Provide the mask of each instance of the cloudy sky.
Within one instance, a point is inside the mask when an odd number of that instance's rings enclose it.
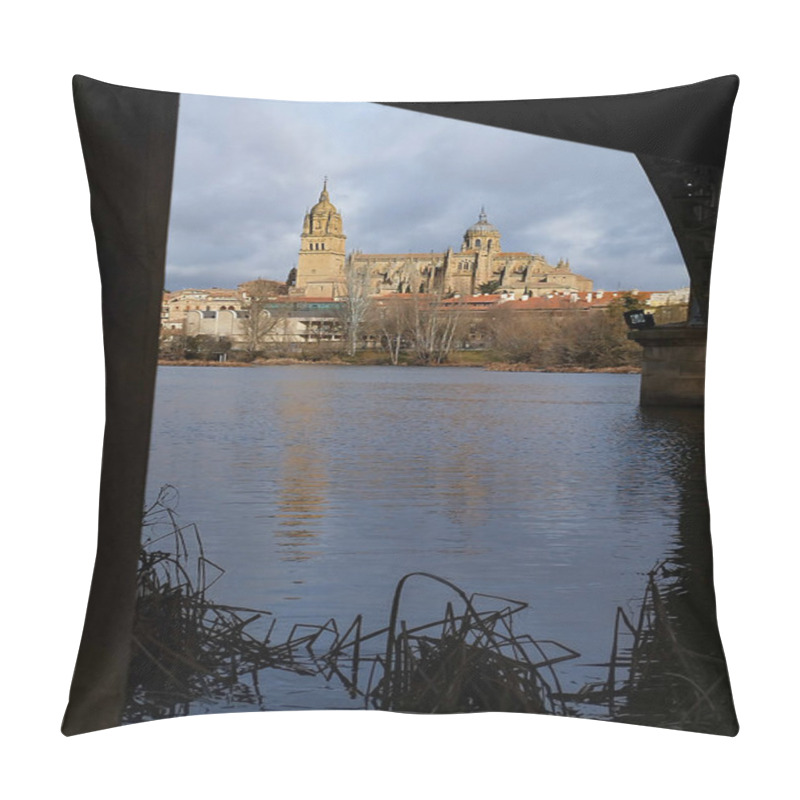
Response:
[[[460,247],[463,235],[484,206],[489,220],[500,229],[502,250],[541,253],[552,263],[568,258],[573,270],[594,280],[596,288],[658,290],[688,286],[685,269],[665,216],[634,155],[369,104],[347,103],[296,103],[181,95],[168,251],[166,289],[232,287],[259,276],[284,281],[297,259],[304,213],[316,202],[326,175],[331,199],[342,214],[348,252],[437,252]]]

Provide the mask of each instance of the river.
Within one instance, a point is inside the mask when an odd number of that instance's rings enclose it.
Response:
[[[322,623],[332,616],[344,623],[362,613],[367,628],[385,626],[395,584],[406,572],[423,571],[442,576],[465,590],[517,599],[530,605],[515,620],[515,630],[562,643],[582,654],[560,668],[565,692],[606,676],[599,664],[608,660],[616,606],[632,606],[644,590],[647,572],[662,558],[693,558],[686,534],[696,522],[700,533],[699,559],[706,560],[706,514],[701,411],[645,411],[638,406],[639,375],[492,372],[468,368],[365,367],[300,365],[256,368],[159,367],[147,495],[151,501],[165,483],[178,489],[180,521],[198,525],[208,558],[226,569],[211,591],[222,602],[271,610],[277,619],[277,640],[296,623]],[[269,708],[340,708],[360,705],[326,682],[280,675],[266,693]],[[434,619],[441,615],[444,591],[419,580],[407,599],[409,617]]]

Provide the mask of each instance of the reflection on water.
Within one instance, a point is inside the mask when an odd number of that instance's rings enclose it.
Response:
[[[661,412],[638,408],[638,376],[498,373],[467,369],[300,367],[238,369],[166,367],[159,370],[152,453],[148,481],[151,498],[165,482],[179,487],[181,516],[198,524],[210,559],[225,566],[226,574],[215,589],[229,604],[270,609],[277,619],[276,640],[286,635],[295,623],[319,624],[330,618],[349,619],[363,613],[365,627],[378,629],[389,619],[390,590],[405,573],[433,572],[469,591],[516,598],[527,604],[516,625],[539,638],[563,642],[582,654],[562,667],[561,678],[566,695],[604,679],[617,607],[641,597],[652,565],[667,558],[685,570],[668,602],[688,634],[714,625],[713,591],[706,578],[710,555],[703,458],[702,415],[697,411]],[[347,700],[325,688],[288,679],[265,694],[270,708],[348,706]],[[431,620],[440,612],[439,598],[423,587],[409,601],[409,613]]]
[[[279,476],[277,517],[279,524],[276,536],[278,545],[284,549],[282,558],[286,560],[305,560],[315,555],[314,544],[318,534],[319,521],[325,518],[327,498],[326,464],[318,445],[321,438],[320,418],[317,405],[312,398],[281,395],[275,408],[276,417],[283,436],[283,444],[280,455],[281,465]]]

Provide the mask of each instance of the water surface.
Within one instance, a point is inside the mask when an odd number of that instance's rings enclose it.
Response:
[[[470,592],[496,594],[530,603],[514,624],[536,638],[555,639],[581,652],[581,658],[563,666],[564,688],[568,691],[604,677],[604,669],[589,666],[608,660],[615,608],[641,596],[647,571],[660,559],[685,551],[687,516],[697,511],[699,526],[706,511],[700,412],[644,412],[638,407],[639,375],[507,373],[458,368],[298,366],[261,368],[159,368],[148,490],[151,499],[166,482],[179,489],[181,521],[198,524],[208,556],[227,570],[212,592],[222,602],[268,609],[277,616],[276,639],[296,622],[322,623],[332,616],[345,623],[361,612],[369,628],[386,624],[394,585],[405,573],[421,570],[443,576]],[[347,696],[312,680],[306,687],[289,677],[267,693],[272,708],[348,706]],[[407,616],[431,620],[441,615],[444,592],[421,582],[408,594]]]

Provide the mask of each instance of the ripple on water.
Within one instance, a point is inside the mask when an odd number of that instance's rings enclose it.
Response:
[[[262,369],[160,369],[148,480],[149,498],[166,482],[179,488],[181,521],[198,523],[208,557],[227,571],[214,588],[215,597],[230,604],[269,609],[286,625],[365,615],[367,624],[384,625],[395,582],[405,573],[421,570],[443,575],[468,591],[498,594],[531,604],[525,620],[534,636],[557,639],[582,652],[583,658],[567,667],[571,682],[594,679],[596,671],[580,665],[607,659],[615,607],[642,593],[643,575],[661,557],[673,551],[704,494],[701,416],[644,412],[638,406],[638,376],[484,372],[476,369],[310,368],[271,367]],[[321,707],[332,701],[329,687],[283,675],[270,696],[274,708]],[[432,598],[422,592],[408,601],[415,614],[437,616],[442,609],[427,606]]]

